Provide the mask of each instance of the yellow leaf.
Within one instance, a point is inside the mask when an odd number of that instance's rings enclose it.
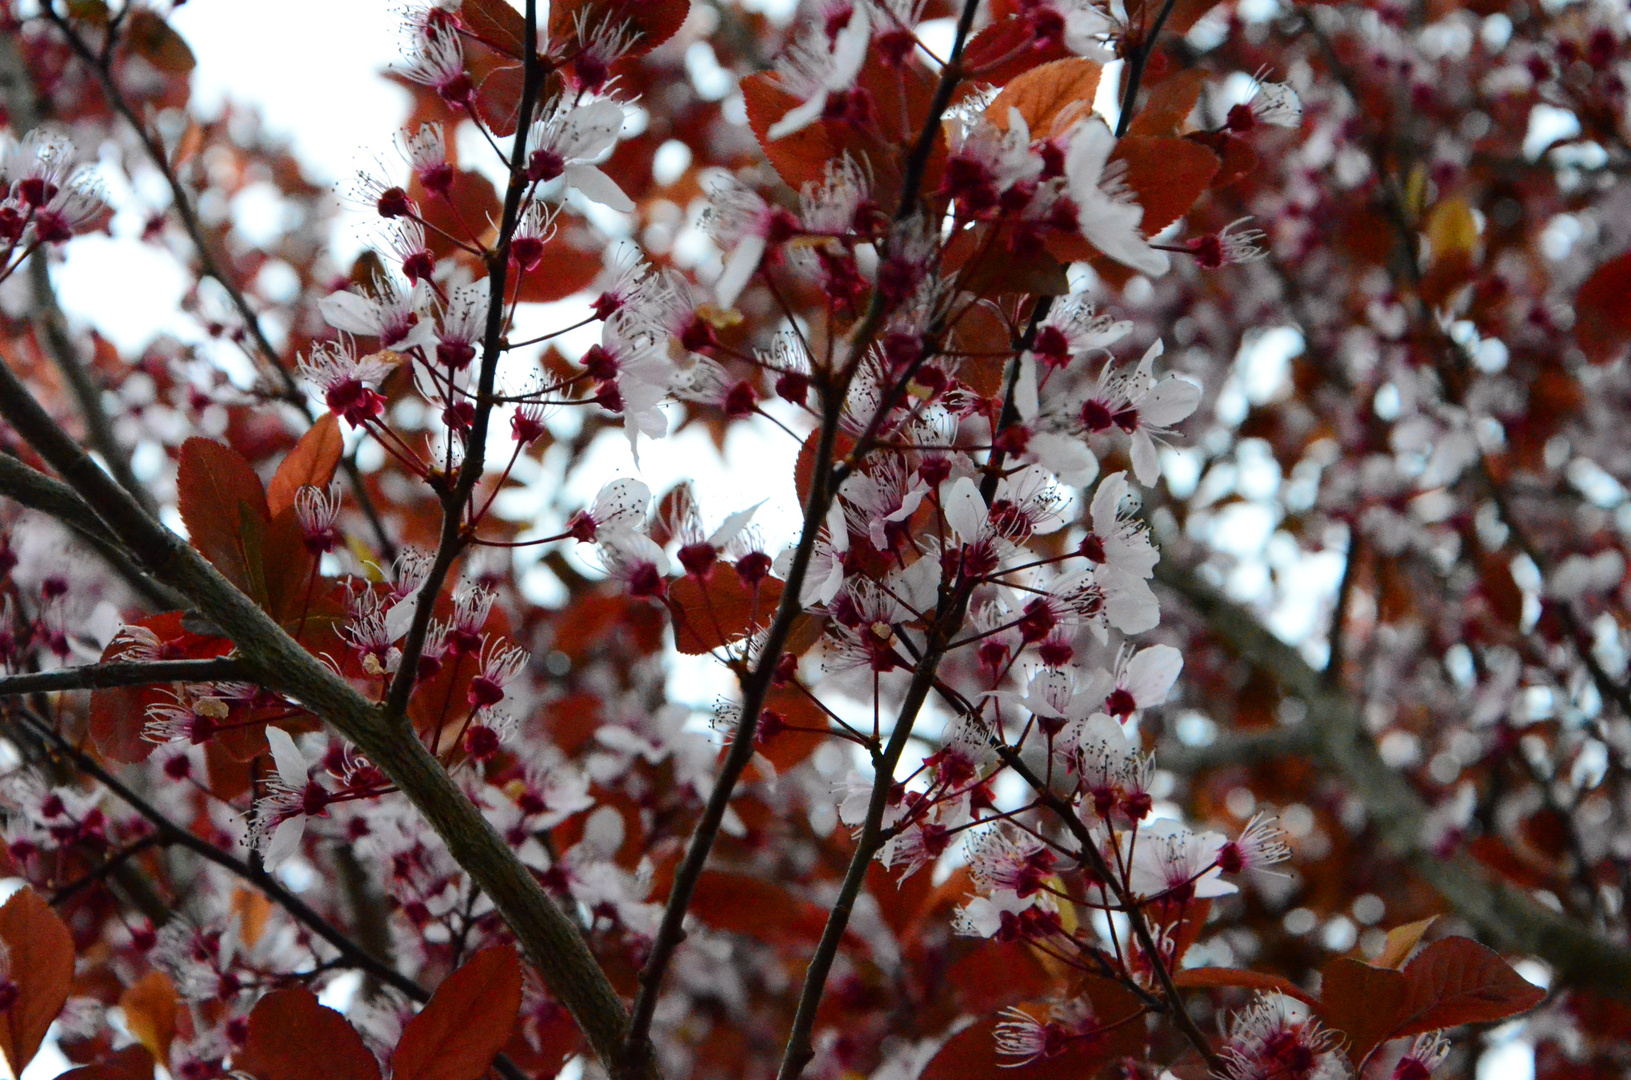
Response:
[[[1469,204],[1461,197],[1438,202],[1429,214],[1426,231],[1431,247],[1431,259],[1435,264],[1462,255],[1470,256],[1478,241],[1479,233],[1477,219]]]
[[[125,988],[120,997],[119,1004],[124,1013],[125,1025],[138,1042],[149,1051],[157,1062],[168,1065],[170,1048],[176,1032],[177,1000],[174,988],[167,976],[158,970],[151,970],[138,981]]]
[[[1394,928],[1387,932],[1385,944],[1381,952],[1369,962],[1374,967],[1401,969],[1426,932],[1436,920],[1436,915]]]

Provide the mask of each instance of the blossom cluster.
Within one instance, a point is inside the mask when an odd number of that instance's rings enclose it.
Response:
[[[21,140],[0,132],[0,281],[7,279],[37,247],[60,245],[93,225],[105,214],[106,195],[93,167],[84,161],[65,131],[56,126],[42,126],[24,134]]]

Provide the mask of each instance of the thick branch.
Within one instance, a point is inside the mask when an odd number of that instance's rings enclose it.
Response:
[[[411,731],[386,723],[377,709],[307,651],[185,543],[147,515],[51,418],[15,377],[8,364],[0,363],[0,415],[50,463],[157,576],[181,591],[237,645],[244,668],[262,684],[302,704],[361,748],[411,800],[447,845],[451,855],[490,896],[553,993],[572,1014],[603,1061],[614,1061],[627,1022],[621,1002],[576,928]]]
[[[282,385],[282,398],[301,411],[309,425],[315,419],[290,369],[280,360],[278,350],[272,345],[247,297],[217,259],[180,177],[176,174],[161,143],[152,135],[120,91],[105,61],[94,52],[67,21],[48,2],[42,5],[42,13],[63,35],[68,45],[97,81],[111,107],[129,124],[150,160],[170,189],[174,210],[197,253],[201,272],[216,281],[225,291],[266,363],[273,369]],[[340,462],[356,502],[370,524],[380,549],[390,558],[395,550],[358,470],[354,456],[347,456]]]
[[[54,518],[70,528],[94,549],[123,580],[159,610],[176,610],[189,606],[189,601],[174,590],[155,580],[138,565],[130,551],[115,538],[106,525],[70,487],[29,467],[7,453],[0,452],[0,495]]]
[[[1257,617],[1187,571],[1164,559],[1156,568],[1156,578],[1186,601],[1216,636],[1306,704],[1309,713],[1304,725],[1315,737],[1313,752],[1326,767],[1341,773],[1366,806],[1382,842],[1440,894],[1460,916],[1502,947],[1540,957],[1555,969],[1561,979],[1631,1000],[1631,948],[1611,941],[1543,905],[1518,888],[1496,878],[1463,851],[1444,857],[1423,840],[1428,808],[1404,776],[1383,761],[1351,700],[1330,688],[1323,677],[1297,650],[1274,636]]]

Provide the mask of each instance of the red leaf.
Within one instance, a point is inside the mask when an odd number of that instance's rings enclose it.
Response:
[[[17,988],[17,998],[0,1016],[0,1048],[14,1076],[20,1076],[36,1054],[48,1030],[66,1001],[74,974],[74,947],[70,931],[42,898],[26,885],[0,906],[0,941],[9,951],[9,976]]]
[[[800,953],[821,936],[826,920],[826,910],[812,902],[801,898],[776,884],[744,874],[707,870],[698,879],[690,910],[704,923],[716,929],[746,935],[777,947]]]
[[[1185,214],[1205,191],[1220,168],[1219,156],[1204,145],[1187,138],[1127,135],[1119,140],[1110,161],[1126,161],[1126,182],[1144,211],[1139,227],[1146,236],[1153,236]],[[1055,235],[1048,240],[1048,248],[1061,262],[1085,261],[1097,258],[1100,263],[1109,263],[1088,242],[1076,235]],[[1117,277],[1117,264],[1112,264],[1102,276]]]
[[[806,438],[795,461],[794,483],[801,507],[808,502],[815,473],[817,451],[819,447],[820,431],[813,431]],[[855,446],[854,438],[840,431],[835,437],[832,464],[842,460]]]
[[[524,69],[521,65],[498,66],[482,80],[476,92],[475,106],[482,120],[494,135],[503,138],[514,133],[519,113],[519,106],[524,84]]]
[[[320,1004],[314,994],[303,987],[274,991],[259,1000],[250,1015],[246,1045],[233,1059],[234,1069],[246,1071],[262,1080],[380,1080],[379,1065],[356,1032],[339,1013]]]
[[[409,193],[419,205],[427,227],[427,247],[440,260],[462,251],[454,242],[455,238],[468,241],[491,239],[492,223],[498,222],[502,214],[502,204],[492,182],[480,174],[470,170],[454,170],[451,186],[447,197],[426,192],[415,177],[409,184]]]
[[[549,34],[554,39],[575,39],[575,26],[581,22],[588,32],[607,24],[625,24],[635,32],[633,43],[624,55],[625,60],[646,54],[673,36],[684,22],[689,12],[689,0],[561,0],[550,5]]]
[[[150,1058],[169,1063],[170,1049],[176,1033],[178,1001],[173,984],[163,972],[153,968],[140,979],[125,988],[119,998],[119,1004],[124,1013],[126,1026]],[[147,1072],[152,1073],[150,1062]]]
[[[1428,945],[1405,966],[1403,973],[1409,984],[1410,1017],[1394,1036],[1411,1035],[1466,1023],[1494,1022],[1535,1007],[1545,996],[1545,991],[1524,979],[1496,953],[1468,937],[1448,937]]]
[[[259,537],[252,534],[257,527],[263,527],[270,519],[266,496],[256,473],[242,455],[226,445],[199,437],[188,438],[181,448],[177,480],[179,512],[189,532],[192,545],[240,590],[255,596],[262,562],[250,549],[258,546]]]
[[[783,88],[772,74],[760,72],[741,79],[741,85],[750,127],[772,165],[787,185],[796,190],[822,176],[827,162],[837,156],[837,148],[829,136],[826,122],[815,122],[798,131],[775,140],[769,139],[768,130],[785,114],[800,103],[797,97]]]
[[[125,46],[160,71],[172,74],[186,74],[197,65],[194,55],[185,40],[154,11],[136,8],[125,22],[122,37]]]
[[[784,583],[768,576],[753,587],[745,585],[730,563],[717,563],[704,581],[688,575],[673,583],[669,593],[670,608],[674,618],[676,646],[683,654],[697,655],[709,652],[743,636],[754,628],[766,626],[773,617],[781,598]]]
[[[1328,1026],[1348,1036],[1347,1052],[1354,1063],[1360,1062],[1379,1044],[1394,1036],[1396,1030],[1409,1016],[1408,981],[1402,973],[1391,969],[1374,967],[1346,957],[1334,959],[1324,967],[1322,977],[1322,1014]]]
[[[460,24],[466,32],[476,37],[489,47],[515,60],[522,60],[526,25],[524,15],[504,0],[464,0],[457,13]]]
[[[1575,329],[1576,340],[1588,359],[1595,363],[1606,363],[1622,353],[1631,338],[1631,285],[1631,250],[1603,264],[1586,280],[1577,293],[1574,305],[1576,318]]]
[[[337,416],[326,412],[304,434],[279,466],[266,491],[268,518],[275,518],[294,505],[295,495],[299,488],[306,485],[326,489],[334,477],[343,449],[343,439]]]
[[[589,238],[577,235],[580,231],[564,225],[545,244],[540,265],[534,270],[521,276],[516,297],[520,302],[545,303],[559,301],[589,287],[604,268],[600,251],[588,250]],[[576,237],[582,244],[572,242]]]
[[[963,64],[967,70],[978,72],[978,83],[1001,87],[1021,74],[1042,64],[1068,57],[1069,53],[1061,42],[1054,40],[1039,40],[1025,19],[1007,18],[991,23],[973,36],[964,51]]]
[[[154,1076],[154,1058],[143,1045],[133,1045],[109,1054],[100,1062],[75,1068],[61,1074],[56,1080],[151,1080]]]
[[[1127,161],[1126,181],[1145,210],[1140,226],[1147,237],[1154,235],[1188,212],[1207,187],[1220,166],[1219,157],[1210,150],[1192,141],[1179,138],[1129,135],[1119,140],[1111,161]]]
[[[1318,1000],[1291,981],[1280,976],[1239,969],[1206,967],[1181,970],[1173,973],[1174,984],[1182,989],[1237,987],[1285,994],[1310,1005],[1319,1005]]]
[[[512,1035],[521,1001],[522,973],[515,949],[508,945],[487,949],[475,955],[442,983],[424,1009],[406,1025],[391,1059],[392,1080],[478,1080]]]
[[[1327,965],[1323,972],[1322,1011],[1328,1024],[1350,1036],[1348,1055],[1357,1065],[1378,1045],[1388,1040],[1467,1023],[1496,1021],[1532,1008],[1545,997],[1544,991],[1523,979],[1499,955],[1470,939],[1452,936],[1428,945],[1400,971],[1364,964],[1349,958],[1338,958]]]
[[[1182,133],[1182,128],[1194,107],[1207,78],[1207,73],[1199,69],[1189,69],[1175,74],[1157,83],[1129,126],[1129,134],[1147,136],[1174,136]]]

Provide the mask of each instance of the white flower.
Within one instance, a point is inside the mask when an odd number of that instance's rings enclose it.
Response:
[[[1017,702],[1035,716],[1067,720],[1078,719],[1086,715],[1089,704],[1087,694],[1091,692],[1089,686],[1078,686],[1074,668],[1040,668],[1030,677],[1025,695]]]
[[[1201,389],[1187,380],[1170,374],[1158,380],[1153,375],[1153,363],[1163,352],[1164,345],[1158,340],[1146,350],[1134,372],[1127,374],[1115,372],[1108,365],[1100,374],[1094,386],[1078,406],[1077,423],[1090,435],[1118,430],[1128,435],[1135,476],[1141,484],[1150,485],[1160,478],[1157,447],[1170,433],[1170,426],[1188,417],[1200,403]]]
[[[633,212],[635,204],[595,162],[614,147],[625,118],[624,106],[605,97],[583,104],[574,104],[557,97],[547,109],[544,116],[531,125],[528,140],[528,177],[534,181],[546,182],[562,176],[567,185],[578,190],[590,200],[622,212]]]
[[[345,290],[332,293],[319,301],[319,309],[327,323],[336,329],[350,333],[378,338],[381,347],[401,352],[415,346],[428,347],[435,341],[434,324],[422,315],[428,293],[422,282],[405,289],[390,275],[375,275],[372,295],[356,290]]]
[[[1124,647],[1110,680],[1111,686],[1104,699],[1104,712],[1125,720],[1137,711],[1164,703],[1183,666],[1182,654],[1173,646],[1158,644],[1129,655],[1129,650]]]
[[[822,27],[811,27],[798,42],[791,46],[779,66],[784,86],[805,100],[768,128],[768,139],[777,140],[801,130],[821,117],[827,109],[829,94],[846,91],[853,85],[865,62],[871,38],[871,13],[866,3],[855,4],[845,27],[830,36]]]
[[[615,535],[639,532],[646,528],[651,498],[650,488],[640,480],[629,478],[620,478],[609,482],[601,488],[590,507],[576,514],[568,524],[568,532],[581,542],[592,542]]]
[[[1173,819],[1156,819],[1139,827],[1129,870],[1129,885],[1137,896],[1150,897],[1193,888],[1192,897],[1200,899],[1232,894],[1238,891],[1235,885],[1221,879],[1216,857],[1226,841],[1222,835],[1214,832],[1196,833]]]
[[[314,807],[319,813],[326,802],[327,790],[308,777],[310,765],[289,734],[278,727],[267,726],[266,736],[276,768],[276,776],[267,780],[267,795],[256,803],[256,817],[251,830],[252,843],[262,852],[264,864],[271,871],[298,852],[309,814]]]
[[[1109,566],[1142,579],[1151,578],[1159,556],[1150,540],[1148,531],[1132,513],[1122,512],[1131,492],[1124,471],[1103,478],[1089,507],[1093,530],[1081,543],[1079,550],[1092,562]]]
[[[1068,191],[1078,210],[1079,224],[1083,237],[1105,255],[1149,276],[1159,276],[1167,271],[1171,262],[1166,254],[1151,247],[1140,229],[1144,211],[1124,185],[1119,170],[1106,170],[1117,140],[1102,119],[1095,116],[1078,124],[1072,134],[1066,156],[1065,167]]]
[[[917,476],[908,472],[898,456],[890,456],[875,464],[870,472],[854,472],[840,485],[839,494],[846,504],[850,527],[869,538],[874,547],[880,551],[891,551],[906,535],[908,522],[928,493],[927,485]]]

